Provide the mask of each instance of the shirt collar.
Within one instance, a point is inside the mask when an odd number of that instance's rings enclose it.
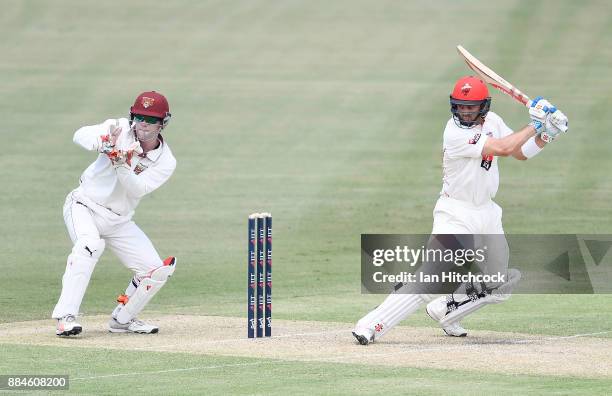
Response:
[[[158,138],[160,142],[159,146],[155,149],[148,151],[145,155],[145,157],[152,161],[157,161],[160,157],[163,151],[164,145],[165,145],[164,140],[161,134],[158,137]]]

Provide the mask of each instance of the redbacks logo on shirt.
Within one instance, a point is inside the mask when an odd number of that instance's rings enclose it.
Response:
[[[478,133],[474,135],[473,138],[468,141],[469,144],[476,144],[479,140],[482,134]]]

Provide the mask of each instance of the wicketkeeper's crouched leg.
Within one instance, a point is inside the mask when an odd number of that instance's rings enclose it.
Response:
[[[104,240],[94,237],[88,238],[81,238],[76,241],[70,254],[68,257],[65,272],[62,279],[62,291],[51,317],[58,319],[68,315],[78,316],[80,306],[92,274],[96,264],[103,252],[105,247]]]
[[[155,326],[148,325],[137,320],[137,317],[160,289],[161,289],[172,275],[176,267],[176,257],[169,257],[163,261],[163,265],[152,270],[144,276],[134,276],[130,282],[124,294],[118,297],[118,305],[113,311],[109,329],[112,332],[125,332],[156,333],[159,329]]]

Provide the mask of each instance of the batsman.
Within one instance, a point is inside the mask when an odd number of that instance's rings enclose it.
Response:
[[[487,86],[479,77],[467,76],[457,80],[450,96],[450,107],[451,117],[446,124],[443,135],[443,165],[442,188],[433,212],[433,235],[448,234],[464,234],[496,236],[498,256],[505,257],[507,269],[508,248],[502,225],[502,208],[493,201],[499,186],[498,158],[511,156],[519,160],[527,160],[539,154],[546,145],[556,140],[568,127],[568,118],[546,99],[538,97],[528,102],[529,124],[515,132],[507,126],[501,117],[490,110],[491,102]],[[376,340],[415,311],[424,303],[428,303],[426,311],[432,319],[436,320],[447,335],[459,337],[468,335],[460,322],[464,317],[490,304],[502,302],[509,298],[513,288],[520,278],[520,271],[508,269],[504,283],[498,286],[462,284],[454,293],[436,298],[434,294],[409,294],[400,288],[389,296],[377,307],[358,321],[353,331],[354,336],[360,344],[365,345]]]
[[[97,153],[96,160],[80,175],[80,185],[68,194],[63,209],[64,221],[73,244],[62,280],[61,294],[52,314],[57,321],[56,335],[69,336],[81,333],[82,327],[77,320],[81,303],[96,264],[106,248],[110,249],[133,274],[124,293],[117,298],[118,304],[111,314],[107,330],[116,333],[158,333],[158,327],[139,320],[137,316],[158,291],[162,288],[175,269],[176,259],[172,257],[162,260],[150,240],[132,219],[136,208],[142,198],[164,184],[175,171],[176,161],[168,144],[161,133],[167,126],[171,116],[167,99],[158,92],[150,91],[139,94],[129,112],[129,118],[109,119],[100,124],[82,127],[75,132],[73,141],[86,150]]]

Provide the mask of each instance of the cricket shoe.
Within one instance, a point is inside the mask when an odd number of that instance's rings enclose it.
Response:
[[[448,313],[448,309],[447,300],[446,296],[442,296],[432,301],[427,305],[426,310],[427,313],[431,318],[439,323]],[[456,322],[445,326],[441,326],[443,330],[448,336],[459,337],[463,337],[467,336],[467,330],[461,326],[459,322]]]
[[[129,333],[151,334],[158,333],[159,329],[158,326],[150,325],[136,318],[132,319],[128,323],[124,324],[119,323],[115,318],[111,317],[108,326],[109,332],[116,333],[124,333],[131,332]]]
[[[82,326],[76,322],[76,319],[74,315],[67,315],[57,320],[57,324],[56,335],[59,336],[64,336],[77,335],[82,332]]]
[[[461,324],[457,322],[449,325],[445,327],[442,327],[443,331],[449,336],[456,337],[466,337],[467,335],[467,330],[460,325]]]
[[[352,332],[353,335],[356,339],[361,345],[366,345],[374,341],[374,332],[373,330],[362,327],[355,327],[355,328]]]

